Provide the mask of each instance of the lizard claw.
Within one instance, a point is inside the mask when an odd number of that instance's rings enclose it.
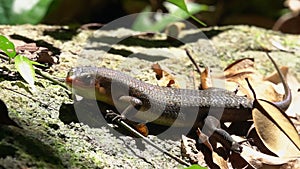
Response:
[[[119,120],[124,120],[125,118],[121,115],[111,110],[107,110],[106,113],[105,118],[107,118],[111,119],[112,122],[121,121]]]
[[[233,152],[240,153],[242,152],[242,148],[239,143],[234,141],[232,144],[231,148],[230,148]]]

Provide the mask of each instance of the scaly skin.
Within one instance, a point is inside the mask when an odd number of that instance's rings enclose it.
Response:
[[[204,120],[208,113],[217,118],[221,116],[220,121],[245,121],[251,118],[251,111],[253,107],[253,100],[249,99],[246,97],[236,95],[232,92],[222,89],[216,88],[205,90],[173,89],[175,88],[162,87],[145,83],[119,71],[104,68],[88,67],[79,67],[71,70],[66,79],[66,83],[73,88],[76,94],[91,99],[96,99],[119,108],[119,110],[124,110],[130,103],[118,100],[122,96],[130,96],[139,100],[142,102],[134,116],[140,120],[149,121],[156,120],[152,122],[162,125],[169,126],[173,125],[179,127],[191,126]],[[287,107],[280,107],[284,109]]]
[[[89,99],[95,99],[114,106],[127,118],[133,117],[146,122],[151,121],[154,123],[167,126],[186,127],[191,127],[200,126],[205,121],[210,132],[215,132],[230,143],[231,149],[236,152],[241,152],[239,144],[225,131],[218,127],[218,118],[222,121],[245,121],[252,118],[251,114],[253,107],[253,100],[246,97],[236,95],[232,92],[222,89],[216,88],[205,90],[200,90],[178,89],[157,86],[145,83],[121,72],[105,68],[87,67],[79,67],[71,70],[66,78],[66,83],[73,89],[74,93]],[[272,58],[267,54],[273,63],[280,76],[284,86],[285,94],[283,101],[273,103],[278,107],[284,110],[288,108],[291,102],[291,92],[278,67]]]

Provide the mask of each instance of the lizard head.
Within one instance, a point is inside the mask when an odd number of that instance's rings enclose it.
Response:
[[[110,81],[105,78],[101,75],[101,68],[91,67],[76,67],[78,68],[73,68],[69,71],[65,80],[66,84],[70,87],[72,88],[72,92],[77,95],[81,96],[88,99],[93,99],[106,102],[106,103],[111,104],[111,94]]]
[[[84,88],[92,88],[95,86],[95,82],[96,76],[97,68],[93,67],[80,67],[76,68],[72,68],[68,73],[65,81],[68,86],[75,88],[79,87]]]

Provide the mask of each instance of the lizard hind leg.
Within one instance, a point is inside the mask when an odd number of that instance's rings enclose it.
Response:
[[[230,145],[230,149],[235,152],[241,152],[241,146],[231,137],[229,133],[224,130],[220,128],[220,123],[218,119],[217,119],[213,116],[207,116],[204,121],[205,123],[205,124],[202,130],[203,130],[203,133],[209,136],[210,136],[213,134],[217,134],[221,140],[219,140],[224,142],[224,141]]]

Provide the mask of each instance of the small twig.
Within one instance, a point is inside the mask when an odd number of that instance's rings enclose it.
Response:
[[[201,74],[201,72],[200,68],[196,62],[193,58],[188,49],[185,49],[187,55],[193,64],[195,66],[198,73]]]
[[[248,78],[245,78],[246,81],[249,88],[253,95],[254,100],[256,100],[256,94],[253,88],[250,83]]]
[[[45,103],[41,101],[30,96],[24,94],[20,92],[3,86],[0,86],[0,88],[13,92],[23,96],[32,100],[35,102],[39,102],[40,103],[44,106],[49,109],[57,110],[57,108],[55,108],[48,105],[50,104],[46,103]]]
[[[36,69],[35,70],[36,74],[40,75],[40,76],[44,77],[44,78],[49,80],[55,84],[59,85],[64,88],[68,90],[69,90],[67,86],[63,83],[57,80],[56,80],[49,76],[41,72],[40,70]]]
[[[179,163],[185,165],[185,166],[189,166],[192,165],[187,162],[181,159],[176,156],[175,156],[166,150],[158,146],[154,143],[148,138],[144,136],[138,132],[122,120],[116,120],[117,123],[134,134],[136,136],[141,138],[146,142],[157,149],[170,157],[175,160]]]
[[[201,72],[200,68],[190,53],[188,49],[185,48],[184,50],[185,50],[187,55],[195,67],[200,76],[200,82],[201,80]],[[194,89],[199,88],[197,89],[201,88],[201,82],[200,84],[197,88],[196,85],[196,78],[194,74],[193,75],[194,85]]]

